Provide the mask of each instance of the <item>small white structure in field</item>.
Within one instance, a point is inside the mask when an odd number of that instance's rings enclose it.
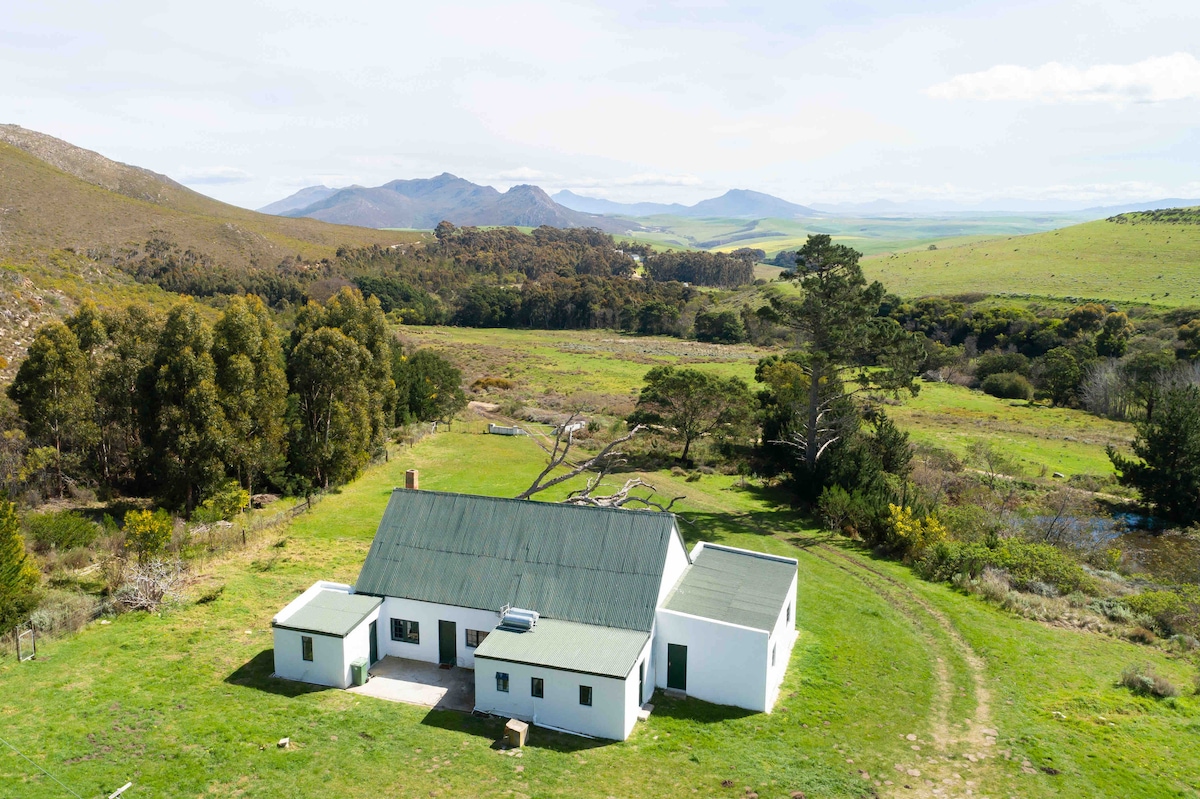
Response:
[[[391,656],[475,669],[475,709],[559,730],[612,739],[627,739],[642,707],[657,686],[716,703],[769,712],[777,697],[795,639],[797,561],[792,559],[700,542],[688,553],[672,513],[566,505],[396,488],[354,588],[318,582],[275,618],[277,675],[345,688],[353,659]]]

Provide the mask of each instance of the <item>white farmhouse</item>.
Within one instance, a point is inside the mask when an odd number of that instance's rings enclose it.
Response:
[[[319,581],[274,618],[276,675],[341,688],[350,684],[350,663],[390,656],[474,669],[475,709],[552,728],[622,741],[630,735],[641,707],[659,687],[711,702],[769,712],[777,697],[795,639],[796,560],[702,542],[688,552],[671,513],[584,507],[428,491],[395,489],[354,588]]]

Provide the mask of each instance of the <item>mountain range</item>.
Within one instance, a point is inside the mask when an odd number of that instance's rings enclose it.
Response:
[[[594,227],[612,233],[624,233],[636,225],[593,214],[580,212],[557,203],[536,185],[517,185],[503,193],[490,186],[478,185],[447,172],[429,179],[396,180],[377,187],[352,186],[335,190],[322,186],[307,187],[288,197],[264,207],[261,211],[291,217],[306,217],[334,223],[369,227],[431,229],[444,220],[457,225],[478,226],[492,225],[574,227]]]
[[[677,203],[666,204],[656,203],[624,203],[578,195],[568,190],[563,190],[553,195],[553,199],[562,205],[577,211],[599,214],[639,217],[659,215],[669,215],[694,218],[739,218],[752,219],[775,218],[789,219],[821,216],[818,211],[764,193],[741,189],[733,189],[720,196],[701,201],[691,206],[687,206]]]

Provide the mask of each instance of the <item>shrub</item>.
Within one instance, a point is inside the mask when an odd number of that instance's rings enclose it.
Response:
[[[1030,363],[1028,357],[1016,352],[1001,352],[993,350],[979,356],[975,365],[975,371],[976,379],[982,381],[993,375],[1005,373],[1028,377],[1030,373]]]
[[[197,604],[207,604],[212,602],[219,598],[223,593],[225,588],[224,584],[220,584],[210,588],[200,595],[197,600]]]
[[[1007,572],[987,567],[977,582],[976,587],[977,592],[988,600],[1001,604],[1006,598],[1011,587],[1010,581]]]
[[[136,553],[140,562],[162,551],[170,540],[173,529],[172,519],[165,511],[161,510],[152,513],[146,510],[130,510],[125,514],[124,521],[125,546]]]
[[[890,543],[894,548],[909,555],[918,556],[930,546],[946,538],[946,528],[933,516],[922,517],[913,513],[910,508],[889,504],[888,524]]]
[[[744,341],[746,334],[741,318],[737,313],[728,310],[717,312],[701,312],[696,315],[694,322],[694,334],[696,339],[703,342],[733,344]]]
[[[217,489],[194,510],[191,517],[193,521],[204,523],[210,523],[222,520],[230,520],[250,505],[250,494],[235,481],[229,481]]]
[[[1126,668],[1121,675],[1120,684],[1138,695],[1161,698],[1176,697],[1179,693],[1178,689],[1166,678],[1158,674],[1149,663],[1141,666],[1135,665]]]
[[[475,380],[471,385],[471,389],[476,392],[494,390],[509,390],[515,388],[516,383],[510,379],[497,377],[485,377]]]
[[[1113,622],[1128,624],[1133,622],[1135,615],[1122,601],[1109,597],[1094,600],[1087,605],[1088,609],[1104,617]]]
[[[1158,638],[1153,631],[1141,626],[1139,626],[1132,629],[1126,634],[1126,638],[1131,642],[1146,645],[1153,645]]]
[[[52,549],[63,551],[88,546],[94,543],[99,534],[98,526],[73,510],[55,513],[31,514],[26,519],[26,526],[35,552],[44,553]]]
[[[1123,601],[1133,612],[1150,618],[1159,631],[1166,635],[1179,634],[1200,635],[1200,586],[1189,585],[1176,587],[1172,589],[1156,589],[1125,597]]]
[[[1031,580],[1052,584],[1061,594],[1078,590],[1087,593],[1095,593],[1096,581],[1084,572],[1080,565],[1064,552],[1049,544],[1027,542],[1013,537],[991,541],[967,543],[954,541],[941,541],[934,543],[916,565],[917,572],[925,579],[942,582],[951,580],[955,574],[961,573],[979,577],[987,567],[1004,570],[1015,584],[1028,584]]]
[[[1034,387],[1026,377],[1015,373],[1005,372],[990,375],[982,381],[981,388],[985,393],[999,398],[1031,401],[1034,396]]]
[[[99,608],[99,602],[95,597],[74,591],[57,590],[51,589],[46,594],[40,604],[30,615],[30,620],[39,633],[49,635],[76,632],[96,616]]]

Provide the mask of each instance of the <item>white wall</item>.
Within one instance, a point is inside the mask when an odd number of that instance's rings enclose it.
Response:
[[[457,666],[474,669],[474,648],[467,648],[465,641],[465,630],[470,629],[490,632],[500,623],[499,610],[483,610],[444,605],[409,599],[386,597],[380,607],[378,625],[379,656],[391,656],[435,663],[439,661],[439,620],[456,622],[456,638]],[[414,644],[391,640],[391,621],[392,617],[417,622],[420,626],[420,643]]]
[[[348,668],[342,638],[301,632],[280,628],[274,628],[274,655],[276,676],[287,679],[345,689],[350,683]],[[313,661],[303,661],[301,636],[310,636],[313,641]]]
[[[637,691],[638,676],[636,666],[626,680],[558,670],[544,667],[478,658],[475,662],[475,704],[477,710],[495,715],[518,718],[540,725],[601,738],[623,740],[627,738],[636,720],[637,706],[633,704]],[[531,697],[531,677],[541,677],[544,681],[544,698]],[[579,705],[579,685],[592,686],[592,706]],[[509,691],[505,693],[496,690],[496,671],[509,674]]]
[[[654,638],[655,680],[657,687],[666,688],[667,676],[667,644],[678,644],[688,646],[686,694],[703,700],[758,711],[767,710],[768,652],[768,632],[659,608]]]
[[[661,607],[667,596],[671,592],[691,561],[676,527],[670,537],[664,566],[663,575],[655,607]]]
[[[769,713],[778,698],[781,685],[785,677],[791,654],[797,637],[796,623],[797,579],[793,577],[784,607],[782,608],[771,633],[768,643],[768,659],[767,692],[765,708]],[[776,648],[775,665],[770,665],[770,648]]]

